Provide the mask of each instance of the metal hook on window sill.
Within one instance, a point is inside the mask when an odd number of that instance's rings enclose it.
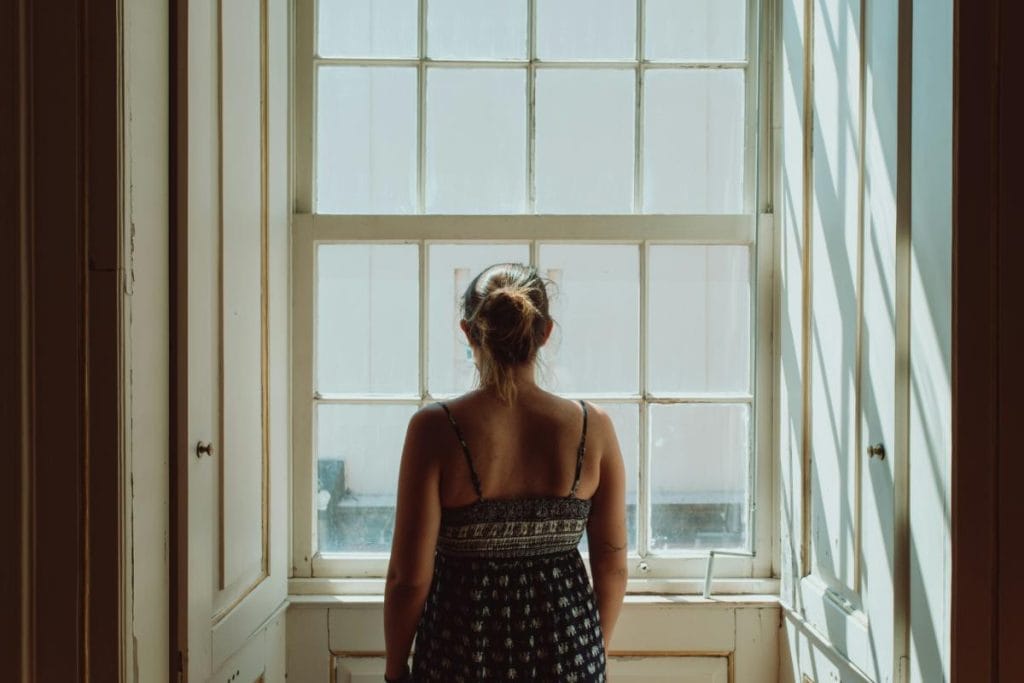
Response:
[[[706,567],[704,581],[703,597],[710,600],[714,561],[716,555],[720,555],[750,557],[750,552],[744,552],[721,550],[714,550],[709,550]]]

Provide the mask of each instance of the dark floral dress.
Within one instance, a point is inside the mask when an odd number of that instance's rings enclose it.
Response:
[[[595,598],[578,546],[588,519],[591,502],[576,497],[585,449],[587,409],[583,401],[583,429],[577,453],[575,477],[569,496],[496,500],[484,499],[466,442],[446,405],[442,404],[462,445],[478,500],[466,506],[443,509],[431,587],[417,631],[412,671],[412,680],[445,682],[530,680],[575,683],[605,681],[605,654]]]

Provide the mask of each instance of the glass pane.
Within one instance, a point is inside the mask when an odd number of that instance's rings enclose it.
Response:
[[[536,91],[536,209],[538,213],[630,213],[633,205],[634,129],[634,72],[630,70],[542,69],[537,72]]]
[[[703,548],[723,549],[745,547],[747,542],[747,468],[750,450],[749,406],[734,404],[654,404],[650,406],[651,492],[651,550],[669,550]]]
[[[440,396],[460,394],[473,388],[477,380],[472,351],[459,325],[461,318],[461,298],[472,279],[485,268],[496,263],[509,262],[530,263],[529,247],[525,244],[431,244],[428,251],[429,267],[428,298],[428,387],[431,395]]]
[[[645,57],[652,60],[723,60],[744,59],[746,54],[746,0],[646,0],[645,15]]]
[[[319,8],[317,46],[319,55],[327,57],[374,57],[415,58],[418,53],[418,0],[318,0]]]
[[[707,393],[746,392],[750,391],[751,310],[749,246],[655,245],[649,251],[648,383],[652,393]]]
[[[628,550],[630,554],[636,553],[637,545],[636,541],[639,467],[639,408],[634,404],[619,404],[603,402],[593,402],[607,412],[612,420],[623,457],[626,475],[626,514]],[[586,552],[589,547],[585,533],[579,547],[581,552]]]
[[[389,394],[418,395],[418,343],[419,269],[417,245],[386,245],[346,244],[318,246],[317,251],[316,330],[317,390],[323,393]]]
[[[537,0],[537,47],[538,57],[545,60],[604,59],[636,59],[636,28],[637,0]]]
[[[415,68],[320,67],[318,75],[317,138],[317,212],[326,214],[335,213],[360,214],[380,213],[389,214],[414,212],[417,205],[417,76]]]
[[[418,405],[354,405],[320,405],[317,409],[317,529],[318,549],[322,552],[389,552],[392,539],[399,465],[407,425]]]
[[[556,327],[542,353],[545,364],[544,380],[554,391],[570,393],[635,395],[639,390],[639,248],[635,245],[544,244],[540,246],[540,272],[552,282],[551,305]]]
[[[744,75],[740,69],[663,69],[647,71],[645,76],[643,149],[644,163],[644,213],[742,213],[744,206]]]
[[[428,4],[427,37],[428,57],[436,59],[525,59],[527,55],[527,0],[431,0]]]
[[[526,204],[527,146],[526,69],[460,69],[436,68],[429,70],[427,83],[426,142],[426,210],[430,213],[522,213]]]

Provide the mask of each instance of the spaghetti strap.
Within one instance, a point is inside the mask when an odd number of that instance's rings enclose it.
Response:
[[[461,430],[454,419],[448,406],[442,401],[437,403],[444,409],[449,421],[453,428],[459,441],[467,463],[473,487],[479,499],[483,499],[481,483],[473,464],[469,450]]]
[[[577,451],[577,457],[575,469],[575,475],[570,494],[570,497],[576,497],[577,492],[580,481],[585,451],[585,445],[587,429],[587,420],[588,416],[586,402],[581,399],[579,402],[583,411],[583,423],[581,436]]]

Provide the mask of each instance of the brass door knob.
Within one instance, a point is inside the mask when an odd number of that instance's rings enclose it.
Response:
[[[202,457],[203,455],[210,456],[214,455],[214,447],[212,443],[208,442],[199,441],[197,444],[195,449],[197,457]]]
[[[886,456],[886,453],[884,445],[880,443],[876,444],[868,445],[867,451],[870,458],[878,457],[879,460],[884,460]]]

